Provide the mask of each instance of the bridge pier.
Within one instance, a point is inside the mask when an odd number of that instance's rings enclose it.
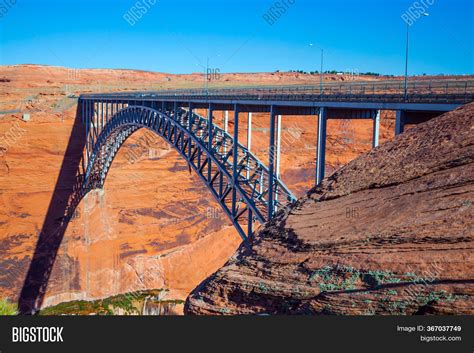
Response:
[[[397,136],[403,133],[406,119],[406,115],[405,111],[401,110],[397,110],[396,113],[396,120],[395,135]]]
[[[320,185],[325,175],[325,156],[326,152],[327,118],[327,107],[321,107],[319,112],[318,125],[317,151],[316,174],[316,185]]]
[[[372,147],[375,148],[379,146],[380,125],[381,114],[381,110],[377,110],[375,114],[375,116],[373,120],[373,132]]]

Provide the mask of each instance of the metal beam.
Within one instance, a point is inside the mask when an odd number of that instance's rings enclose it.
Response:
[[[320,185],[325,175],[325,164],[326,142],[327,118],[327,108],[323,107],[320,110],[318,121],[318,130],[317,153],[317,158],[316,181],[316,185]]]

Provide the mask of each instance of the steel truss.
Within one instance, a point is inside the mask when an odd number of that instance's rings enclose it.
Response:
[[[234,143],[238,134],[238,108],[236,108],[236,117],[234,127],[234,137],[212,122],[212,106],[210,106],[208,119],[193,112],[192,105],[185,109],[175,105],[164,104],[160,107],[150,107],[138,105],[129,106],[117,103],[107,103],[88,100],[82,100],[83,114],[87,133],[86,156],[86,170],[82,187],[85,194],[94,189],[103,188],[106,178],[116,154],[127,138],[139,129],[144,128],[154,132],[175,148],[207,186],[243,239],[246,240],[253,234],[255,222],[263,223],[271,219],[278,210],[296,199],[282,181],[241,143]],[[109,110],[112,114],[109,119]]]

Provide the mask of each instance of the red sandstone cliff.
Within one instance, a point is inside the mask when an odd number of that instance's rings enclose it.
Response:
[[[188,314],[349,314],[474,314],[474,103],[416,127],[395,139],[360,157],[338,171],[288,209],[279,213],[275,220],[268,224],[255,236],[250,251],[242,246],[226,265],[195,289],[186,301],[185,310]]]

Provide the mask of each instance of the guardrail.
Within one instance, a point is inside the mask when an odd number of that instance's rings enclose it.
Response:
[[[209,95],[220,94],[238,94],[242,92],[248,93],[251,92],[272,94],[277,93],[308,94],[318,94],[331,95],[336,93],[359,94],[393,93],[404,94],[404,81],[366,81],[362,82],[349,82],[325,83],[322,87],[319,85],[301,85],[279,86],[257,86],[235,87],[211,88],[207,91],[206,89],[187,89],[158,91],[157,93],[170,94],[200,94],[209,92]],[[422,94],[459,93],[463,94],[470,93],[474,93],[474,79],[462,81],[456,80],[424,81],[413,81],[408,83],[408,94]]]

